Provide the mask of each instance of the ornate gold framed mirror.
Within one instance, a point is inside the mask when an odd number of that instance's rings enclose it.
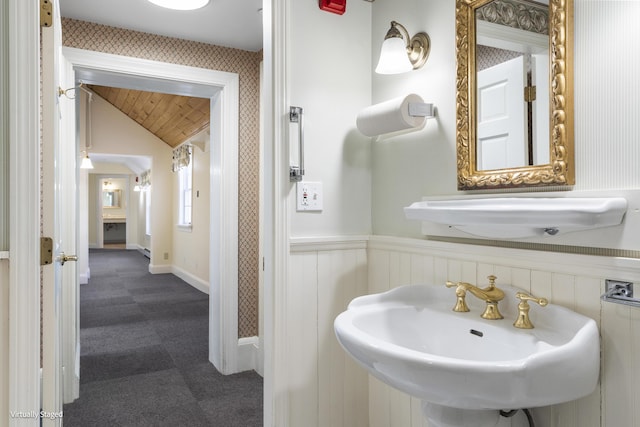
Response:
[[[573,119],[573,0],[544,0],[543,4],[530,0],[456,0],[456,36],[457,66],[456,123],[458,190],[469,190],[537,186],[561,186],[574,184]]]

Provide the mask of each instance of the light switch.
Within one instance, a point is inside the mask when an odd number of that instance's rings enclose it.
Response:
[[[322,211],[323,209],[322,182],[307,182],[303,181],[297,183],[297,211]]]

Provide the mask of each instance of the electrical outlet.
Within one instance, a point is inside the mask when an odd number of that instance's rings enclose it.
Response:
[[[303,181],[297,183],[297,211],[323,211],[323,205],[322,182],[307,182]]]

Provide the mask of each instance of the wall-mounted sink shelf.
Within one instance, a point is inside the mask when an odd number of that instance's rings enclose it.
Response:
[[[483,237],[504,239],[546,236],[553,236],[565,233],[613,226],[621,224],[627,209],[627,200],[622,197],[601,197],[587,198],[565,197],[552,198],[532,197],[502,197],[500,198],[489,198],[438,200],[429,200],[413,203],[410,207],[404,207],[406,218],[416,220],[427,221],[448,226],[473,235]]]

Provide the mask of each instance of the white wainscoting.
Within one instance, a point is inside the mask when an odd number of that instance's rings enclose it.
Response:
[[[370,377],[346,355],[335,339],[332,322],[354,296],[382,292],[397,286],[412,283],[443,283],[447,280],[461,280],[484,284],[488,275],[496,274],[498,283],[516,286],[595,319],[600,326],[602,346],[601,384],[594,393],[578,401],[532,410],[537,427],[589,427],[640,426],[640,329],[640,309],[599,301],[606,278],[640,282],[640,260],[497,248],[378,236],[364,238],[292,239],[288,301],[288,335],[291,365],[289,372],[289,425],[317,426],[426,427],[427,423],[422,418],[420,401],[385,385]],[[523,416],[512,419],[511,427],[527,426]]]
[[[340,238],[336,239],[292,239],[287,301],[287,323],[289,328],[287,335],[290,365],[288,382],[289,404],[289,425],[311,427],[365,427],[369,425],[367,406],[368,398],[368,383],[366,371],[357,366],[341,348],[334,334],[333,321],[338,314],[346,309],[347,304],[355,297],[367,293],[367,269],[366,238]]]

